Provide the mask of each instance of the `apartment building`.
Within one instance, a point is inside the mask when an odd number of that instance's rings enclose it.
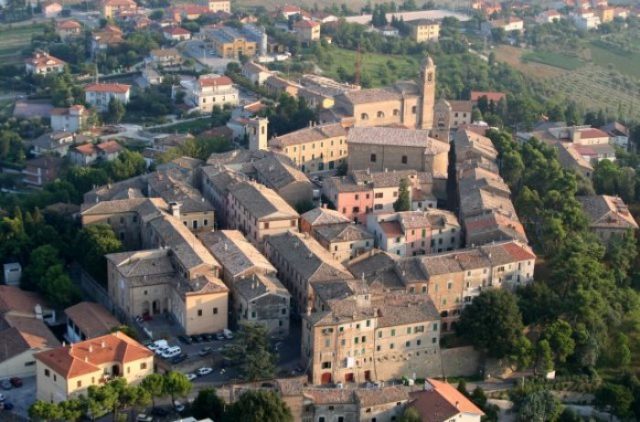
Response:
[[[230,227],[230,223],[228,212],[230,210],[229,197],[230,190],[238,183],[247,179],[243,174],[220,165],[208,165],[200,168],[201,179],[201,190],[203,195],[209,202],[213,204],[216,211],[215,216],[216,222],[218,227],[226,228]]]
[[[82,31],[82,27],[80,23],[74,20],[66,20],[62,21],[56,21],[56,34],[58,34],[63,41],[80,35]]]
[[[98,161],[102,161],[106,162],[115,160],[124,149],[116,140],[111,140],[96,144],[92,143],[86,143],[75,147],[70,150],[68,155],[72,163],[81,166],[88,166]]]
[[[281,281],[291,294],[293,310],[301,314],[312,310],[315,302],[315,293],[312,286],[315,283],[321,283],[339,280],[351,280],[352,276],[342,264],[335,260],[331,254],[314,239],[305,234],[290,231],[285,233],[268,237],[265,242],[265,255],[276,268]]]
[[[107,112],[109,104],[112,100],[117,100],[124,104],[128,104],[130,97],[130,86],[128,85],[116,83],[93,83],[85,86],[85,102],[100,112]]]
[[[439,349],[439,315],[429,298],[425,296],[389,293],[380,298],[372,298],[369,294],[363,293],[340,299],[327,301],[325,310],[302,316],[302,359],[310,369],[311,382],[315,384],[328,384],[336,382],[352,383],[379,380],[397,379],[403,376],[424,375],[435,367],[438,361],[436,355]]]
[[[204,245],[220,264],[222,269],[222,279],[229,288],[233,299],[233,309],[234,323],[238,324],[244,322],[259,323],[265,325],[272,334],[279,335],[285,335],[289,332],[290,294],[277,278],[275,268],[238,230],[223,230],[215,232],[211,231],[202,233],[198,236]]]
[[[440,22],[436,20],[422,19],[411,21],[409,23],[411,39],[416,42],[433,42],[438,41],[439,37],[440,27]]]
[[[630,231],[634,232],[638,229],[638,225],[628,207],[620,197],[605,195],[593,195],[589,196],[582,196],[576,197],[581,204],[589,223],[589,228],[602,242],[606,244],[615,237],[621,236]]]
[[[214,227],[215,213],[214,206],[204,198],[200,191],[193,187],[191,182],[189,173],[185,173],[177,169],[169,169],[151,173],[147,178],[147,193],[150,198],[156,197],[161,198],[169,205],[169,213],[174,217],[180,220],[187,227],[192,231],[209,230]]]
[[[268,143],[270,149],[285,155],[304,173],[312,173],[336,170],[341,164],[346,163],[348,153],[347,136],[349,129],[339,122],[331,124],[312,126],[270,139]]]
[[[462,247],[462,231],[457,219],[453,213],[443,210],[431,209],[427,211],[413,211],[371,214],[367,215],[367,229],[375,236],[376,246],[384,251],[402,256],[414,256],[455,250]]]
[[[227,215],[230,228],[238,229],[246,236],[248,240],[260,249],[262,249],[265,237],[298,230],[298,224],[299,214],[274,191],[258,183],[249,181],[243,181],[233,186],[228,195],[228,206]]]
[[[357,277],[364,279],[371,294],[385,294],[389,292],[401,292],[407,294],[421,294],[429,297],[442,318],[442,333],[448,332],[453,329],[452,325],[459,317],[461,310],[486,288],[505,288],[514,289],[532,281],[534,275],[535,255],[527,245],[516,241],[503,241],[490,244],[433,255],[400,258],[381,252],[361,256],[349,263],[349,271]]]
[[[368,213],[389,212],[393,211],[393,205],[398,199],[400,183],[403,179],[408,182],[413,209],[424,209],[436,207],[437,199],[432,195],[433,183],[429,173],[412,170],[372,172],[365,170],[351,171],[347,176],[326,178],[323,181],[322,193],[333,204],[334,208],[354,222],[366,223]]]
[[[123,13],[129,13],[136,12],[137,8],[136,2],[132,0],[104,0],[101,4],[101,8],[102,16],[106,19],[114,18]]]
[[[324,203],[323,206],[315,208],[301,215],[300,222],[300,231],[304,233],[310,233],[315,229],[323,226],[332,225],[340,225],[346,223],[351,223],[351,220],[338,211],[330,209]]]
[[[307,176],[295,167],[293,163],[286,157],[276,154],[271,153],[266,155],[264,158],[256,160],[251,163],[251,167],[253,171],[249,170],[248,174],[255,177],[257,181],[277,192],[287,203],[294,207],[298,205],[312,202],[313,198],[313,185]]]
[[[351,223],[340,224],[324,225],[315,227],[311,234],[324,248],[332,254],[334,259],[344,264],[348,261],[374,248],[374,236],[361,226]]]
[[[263,85],[268,78],[273,74],[269,69],[262,65],[258,63],[251,61],[247,61],[242,67],[242,75],[253,83],[257,86]]]
[[[53,131],[76,132],[84,128],[89,114],[85,107],[81,105],[74,105],[67,108],[53,108],[50,112],[51,127]]]
[[[293,24],[293,29],[296,35],[296,37],[300,42],[308,44],[312,42],[319,41],[321,32],[321,24],[318,22],[310,20],[301,19]]]
[[[227,104],[236,106],[239,102],[239,93],[232,80],[228,76],[208,75],[202,75],[195,81],[182,81],[181,84],[185,91],[185,103],[197,108],[200,112],[211,112],[216,105],[222,107]]]
[[[48,183],[52,182],[57,179],[63,164],[63,159],[55,156],[43,156],[25,161],[25,167],[22,171],[22,181],[28,186],[36,188],[42,188]]]
[[[36,366],[37,399],[47,402],[57,403],[78,397],[82,395],[86,396],[89,387],[94,386],[98,387],[114,377],[122,377],[130,384],[136,384],[154,371],[154,353],[141,344],[120,332],[110,334],[74,344],[65,345],[51,350],[35,354]]]
[[[353,170],[367,170],[374,171],[397,170],[413,170],[431,173],[434,178],[446,178],[448,162],[449,143],[429,137],[429,131],[423,130],[383,127],[354,127],[348,133],[348,169]]]
[[[209,10],[214,13],[219,12],[231,13],[231,2],[228,0],[208,0],[207,2]]]

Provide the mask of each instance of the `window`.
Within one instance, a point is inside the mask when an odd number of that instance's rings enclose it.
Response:
[[[361,116],[361,120],[368,120],[369,117],[367,113],[362,113]]]
[[[411,112],[413,113],[411,114],[416,114],[417,112],[417,108],[416,106],[412,106]]]
[[[322,365],[322,369],[330,369],[331,367],[331,362],[323,362]]]
[[[209,220],[205,219],[203,224],[204,226],[208,226],[208,221]]]
[[[396,116],[400,115],[399,114],[399,110],[398,109],[394,109],[393,111],[393,115]]]
[[[377,157],[376,154],[371,154],[370,156],[370,160],[371,162],[375,162],[377,161]]]
[[[390,343],[389,347],[390,347],[391,350],[393,350],[395,346],[394,347],[394,343]]]
[[[269,229],[269,222],[264,222],[264,229]]]
[[[377,118],[384,118],[385,116],[384,112],[382,111],[378,111],[377,114]]]
[[[200,308],[197,312],[198,317],[199,316],[202,316],[202,311]]]
[[[403,155],[401,159],[402,164],[407,164],[407,156],[405,155]]]
[[[325,417],[323,416],[321,416],[318,418],[318,422],[325,422]]]
[[[358,213],[360,212],[360,208],[358,207],[353,207],[353,213]]]
[[[407,327],[407,334],[411,334],[412,330],[412,329],[411,327]]]
[[[383,192],[378,192],[376,193],[375,193],[374,197],[377,199],[383,198],[384,194]]]
[[[81,388],[82,386],[82,382],[83,381],[79,380],[77,382],[77,388]]]
[[[354,339],[354,344],[358,344],[359,343],[359,339],[360,338],[356,337]]]
[[[393,329],[391,331],[391,336],[395,336],[396,335],[396,331],[397,330]]]
[[[218,314],[218,308],[216,307],[213,308],[213,313],[214,315]]]
[[[50,373],[49,369],[44,369],[44,373],[46,377],[50,377]]]
[[[144,362],[140,364],[140,369],[143,370],[147,369],[147,364],[148,363]]]
[[[411,342],[410,341],[406,341],[405,346],[407,348],[409,348],[411,346]]]

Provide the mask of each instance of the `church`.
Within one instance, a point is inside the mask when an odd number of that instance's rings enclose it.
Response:
[[[418,81],[403,81],[388,87],[380,88],[366,89],[344,93],[335,98],[336,111],[343,116],[353,116],[355,126],[402,126],[407,128],[429,130],[433,129],[434,122],[436,65],[428,55],[421,64],[420,77]]]

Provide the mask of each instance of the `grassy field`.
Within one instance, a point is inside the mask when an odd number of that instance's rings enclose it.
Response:
[[[35,25],[33,25],[14,27],[8,27],[6,26],[0,27],[0,62],[4,64],[11,62],[17,61],[21,59],[21,53],[24,48],[29,46],[33,34],[43,33],[44,25],[40,24]]]
[[[398,80],[410,79],[414,79],[418,76],[419,70],[419,59],[409,56],[396,56],[366,53],[362,55],[362,74],[368,76],[375,86],[383,86],[391,84]],[[354,74],[357,52],[334,47],[331,51],[333,61],[331,65],[323,67],[324,75],[338,79],[338,71],[339,67],[343,67],[349,75]]]
[[[521,60],[525,62],[535,62],[555,67],[566,70],[574,70],[579,68],[585,64],[580,59],[573,57],[569,57],[562,54],[550,52],[543,52],[535,51],[533,52],[527,52],[521,56]]]
[[[605,48],[596,42],[592,42],[590,45],[591,58],[593,63],[607,68],[610,64],[621,73],[634,77],[640,78],[640,53],[632,53],[619,51],[614,48]]]

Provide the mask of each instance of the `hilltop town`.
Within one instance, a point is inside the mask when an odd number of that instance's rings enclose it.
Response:
[[[422,421],[529,421],[634,420],[640,417],[640,263],[638,256],[640,129],[632,99],[618,98],[618,106],[553,89],[530,71],[584,60],[585,45],[636,50],[627,41],[640,33],[640,9],[632,5],[609,5],[606,0],[550,2],[472,2],[462,5],[407,2],[369,5],[352,11],[348,3],[324,7],[284,4],[269,8],[225,0],[186,2],[119,0],[77,3],[51,0],[40,3],[0,3],[0,245],[3,273],[0,296],[0,420],[271,421],[339,422]],[[636,80],[613,58],[607,79],[637,97]],[[505,53],[523,50],[521,63],[505,57]],[[561,58],[552,46],[580,52]]]

